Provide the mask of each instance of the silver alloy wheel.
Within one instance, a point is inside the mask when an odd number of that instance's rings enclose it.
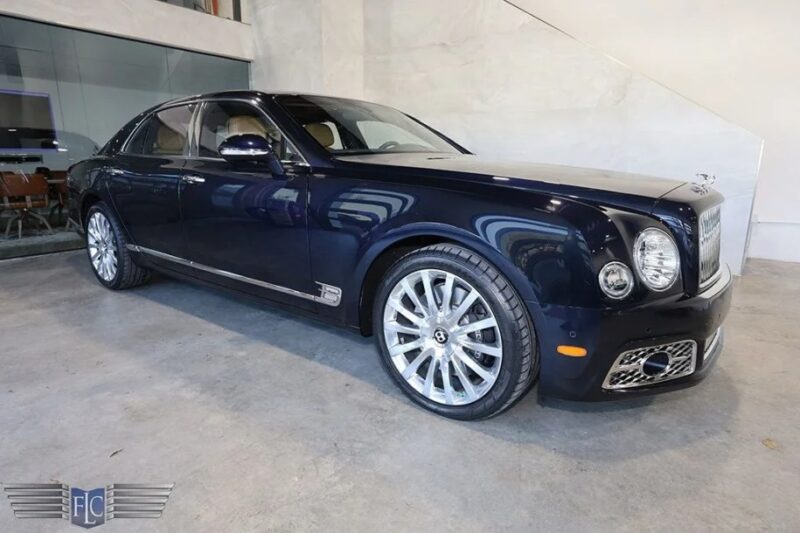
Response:
[[[449,272],[433,269],[425,269],[409,273],[393,287],[385,304],[383,318],[383,335],[393,364],[408,384],[427,398],[443,405],[465,405],[475,402],[489,392],[496,381],[502,362],[502,341],[497,321],[489,306],[477,290],[461,278]]]
[[[112,281],[116,275],[118,262],[117,251],[114,234],[109,221],[103,213],[96,211],[90,217],[87,224],[88,248],[91,261],[93,268],[102,279],[108,282]]]

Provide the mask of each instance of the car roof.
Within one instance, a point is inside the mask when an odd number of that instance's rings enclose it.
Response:
[[[276,96],[284,95],[293,96],[306,97],[313,96],[317,97],[334,98],[342,100],[363,101],[358,99],[319,94],[305,93],[293,91],[275,91],[267,92],[255,90],[226,90],[199,94],[172,99],[156,106],[151,110],[156,110],[165,107],[173,106],[177,104],[199,100],[219,98],[229,98],[246,99],[259,98],[270,99]]]

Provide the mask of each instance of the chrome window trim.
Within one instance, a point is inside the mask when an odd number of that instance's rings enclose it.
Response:
[[[337,308],[341,300],[341,288],[319,282],[315,282],[320,286],[320,295],[315,295],[263,281],[251,278],[231,272],[219,269],[166,253],[132,244],[127,244],[126,248],[132,251],[149,255],[155,257],[231,279],[308,300]]]
[[[204,156],[191,156],[187,159],[194,160],[216,162],[224,162],[227,161],[223,158],[219,158]],[[311,165],[305,162],[288,160],[279,160],[283,165],[303,167],[307,167],[310,168]]]

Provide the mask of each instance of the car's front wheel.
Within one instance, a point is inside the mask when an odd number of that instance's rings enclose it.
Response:
[[[390,269],[379,286],[373,319],[384,366],[403,391],[415,402],[444,416],[466,420],[486,418],[498,414],[511,406],[529,390],[536,375],[538,362],[534,332],[524,305],[506,279],[481,256],[459,246],[440,244],[419,249],[405,256]]]
[[[99,282],[108,288],[117,290],[129,288],[143,284],[149,279],[150,271],[136,264],[132,259],[123,230],[112,212],[104,202],[97,202],[89,209],[84,225],[86,236],[86,246],[91,266]]]

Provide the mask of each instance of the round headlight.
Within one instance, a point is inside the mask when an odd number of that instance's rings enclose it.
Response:
[[[664,291],[671,287],[678,277],[680,268],[680,261],[678,249],[670,235],[660,229],[652,228],[647,228],[637,235],[633,250],[634,262],[638,274],[646,285],[654,291]]]
[[[634,284],[634,280],[632,272],[625,264],[618,262],[610,262],[602,268],[598,277],[600,288],[607,296],[613,299],[622,299],[629,295],[633,288]]]

